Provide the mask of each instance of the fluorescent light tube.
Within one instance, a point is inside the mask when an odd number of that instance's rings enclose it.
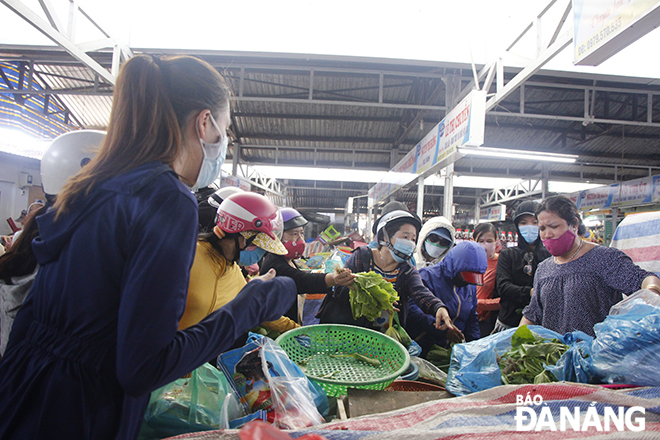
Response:
[[[522,160],[529,160],[555,162],[570,163],[575,163],[578,157],[579,156],[575,155],[552,153],[545,153],[521,150],[515,150],[481,147],[459,147],[458,150],[461,154],[473,156],[482,156],[500,158],[508,158]]]

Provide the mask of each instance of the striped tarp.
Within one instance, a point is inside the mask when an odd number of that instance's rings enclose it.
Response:
[[[538,439],[608,438],[644,440],[649,439],[660,439],[660,387],[614,390],[600,386],[568,383],[501,386],[465,396],[428,402],[399,410],[334,422],[306,429],[286,432],[294,439],[306,434],[313,433],[321,435],[329,440],[388,440],[411,439],[417,440],[452,439],[468,440],[485,439],[525,440]],[[239,440],[239,430],[195,432],[174,438],[178,439]],[[523,409],[534,412],[539,423],[530,425],[533,416],[525,417],[519,427],[515,415]],[[561,420],[568,410],[573,416],[578,415],[573,424],[567,423],[562,431]],[[540,405],[523,406],[519,402],[535,398]],[[613,423],[611,414],[619,414],[619,426]],[[621,424],[625,415],[629,415],[629,424]],[[522,431],[531,427],[531,431]]]
[[[620,223],[615,232],[610,247],[616,248],[621,250],[631,257],[634,263],[646,270],[653,272],[660,276],[660,211],[630,214]]]

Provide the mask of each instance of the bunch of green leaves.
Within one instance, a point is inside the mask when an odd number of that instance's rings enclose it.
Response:
[[[446,348],[433,344],[426,355],[426,359],[441,370],[447,373],[450,365],[451,354],[452,352],[452,348]]]
[[[350,291],[350,301],[353,318],[356,320],[362,316],[366,317],[369,321],[373,321],[380,316],[382,310],[393,310],[393,305],[399,298],[392,285],[388,282],[380,275],[372,271],[365,273],[356,273],[354,283]]]
[[[535,334],[524,325],[519,327],[513,335],[511,340],[512,348],[497,359],[503,384],[533,384],[555,382],[556,378],[549,371],[545,370],[543,365],[551,366],[556,364],[568,347],[557,339],[547,340]]]

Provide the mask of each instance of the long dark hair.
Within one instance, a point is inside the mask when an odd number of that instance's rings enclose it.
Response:
[[[213,231],[208,233],[202,233],[198,235],[198,242],[205,242],[209,243],[211,247],[210,254],[211,259],[217,264],[227,266],[233,263],[233,257],[228,257],[224,255],[224,251],[221,245],[221,240],[224,239],[233,239],[237,244],[238,233],[233,233],[227,234],[221,239]],[[238,244],[235,245],[238,251]]]
[[[205,61],[189,56],[180,56],[159,58],[146,55],[137,55],[126,62],[121,68],[114,91],[113,104],[106,136],[97,156],[75,176],[70,179],[58,196],[55,205],[57,212],[56,218],[67,210],[75,199],[90,192],[99,183],[151,161],[159,161],[172,167],[183,145],[183,127],[198,112],[209,109],[216,117],[229,106],[230,90],[219,72]]]
[[[32,251],[31,245],[33,240],[39,233],[36,217],[43,214],[48,210],[47,206],[43,206],[33,213],[25,223],[20,236],[14,241],[9,249],[4,255],[0,256],[0,279],[5,280],[9,285],[11,277],[24,276],[32,273],[36,269],[37,263],[36,258]]]

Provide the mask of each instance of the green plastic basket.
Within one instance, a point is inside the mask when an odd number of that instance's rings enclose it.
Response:
[[[379,332],[360,327],[336,324],[321,324],[296,328],[281,335],[276,341],[287,354],[293,362],[299,365],[308,378],[319,384],[329,396],[345,395],[348,387],[378,390],[382,390],[404,373],[410,363],[409,353],[400,343]],[[334,358],[329,355],[352,354],[355,353],[380,360],[380,366],[374,366],[351,357]]]

